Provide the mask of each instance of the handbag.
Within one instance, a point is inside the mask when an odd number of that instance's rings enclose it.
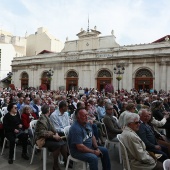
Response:
[[[37,140],[36,139],[36,143],[39,148],[42,148],[44,146],[45,142],[45,138],[41,138]]]

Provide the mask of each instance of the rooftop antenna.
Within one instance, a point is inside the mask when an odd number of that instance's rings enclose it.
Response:
[[[87,32],[89,32],[89,14],[88,17],[88,25]]]

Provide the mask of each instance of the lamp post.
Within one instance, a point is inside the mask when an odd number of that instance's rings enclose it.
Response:
[[[122,78],[121,74],[122,76],[124,73],[125,68],[123,66],[119,65],[115,66],[117,67],[113,67],[115,68],[113,69],[115,74],[117,75],[116,78],[118,82],[118,93],[120,93],[119,84],[120,86],[120,81]]]
[[[13,73],[12,72],[8,72],[10,73],[7,73],[8,79],[11,83],[11,81]]]
[[[54,71],[50,69],[50,70],[47,71],[47,75],[49,79],[50,80],[51,80],[53,75]]]

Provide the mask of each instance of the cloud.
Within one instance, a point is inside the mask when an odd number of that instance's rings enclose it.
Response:
[[[46,27],[52,35],[64,42],[66,37],[68,36],[70,41],[71,40],[77,39],[76,35],[82,27],[86,31],[88,24],[88,14],[90,21],[90,28],[94,28],[95,25],[99,31],[102,32],[102,36],[106,35],[110,35],[112,29],[114,30],[117,42],[121,45],[130,44],[149,43],[166,35],[169,34],[170,20],[170,0],[162,0],[158,1],[152,0],[148,1],[148,0],[93,0],[94,1],[89,0],[83,1],[85,0],[49,0],[19,0],[13,0],[13,4],[10,3],[6,0],[2,0],[0,8],[0,26],[17,35],[23,36],[27,30],[28,35],[36,32],[38,27]],[[17,1],[17,5],[12,5],[16,3]]]

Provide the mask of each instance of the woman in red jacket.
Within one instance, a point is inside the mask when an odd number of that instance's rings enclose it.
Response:
[[[23,130],[25,130],[26,134],[27,132],[30,137],[32,136],[32,134],[30,130],[30,123],[32,120],[36,120],[37,118],[35,114],[36,113],[31,112],[32,110],[30,106],[29,105],[25,105],[23,109],[23,111],[21,115],[21,118],[23,126]]]

